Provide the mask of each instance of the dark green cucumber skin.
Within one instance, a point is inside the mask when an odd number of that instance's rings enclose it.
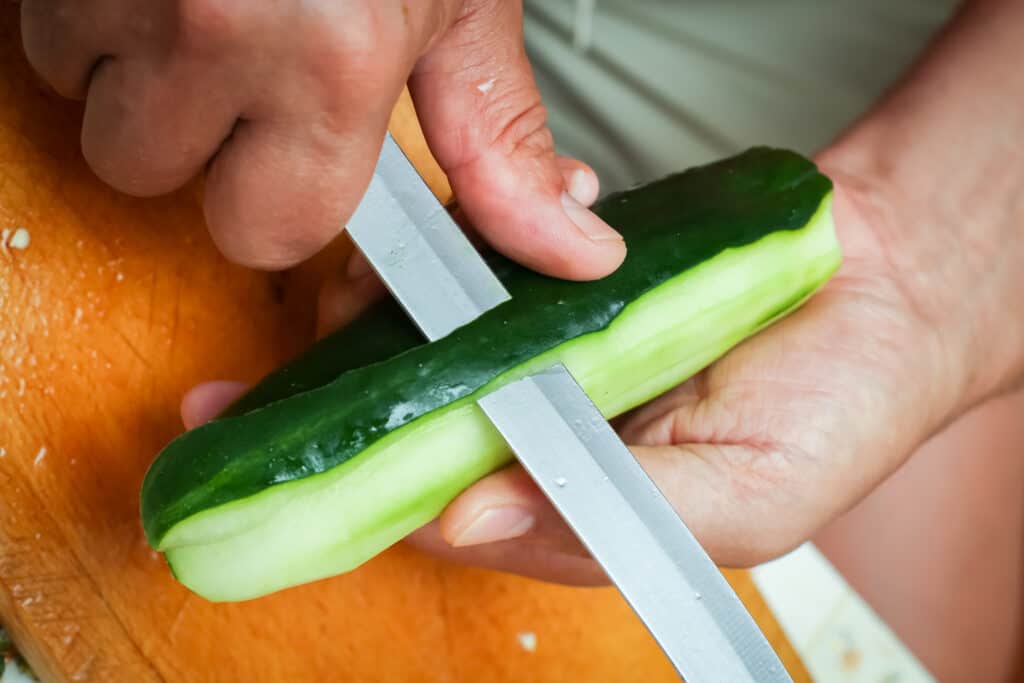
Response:
[[[285,398],[323,386],[347,371],[372,364],[396,355],[413,347],[425,343],[424,338],[395,300],[389,298],[380,302],[343,329],[320,340],[291,362],[272,372],[239,398],[222,413],[221,417],[237,416]]]
[[[221,417],[237,416],[265,406],[276,401],[326,385],[345,372],[388,359],[410,349],[427,343],[422,334],[397,302],[390,297],[378,302],[347,326],[317,342],[293,360],[269,374],[234,402],[222,413]],[[519,267],[494,252],[483,255],[492,270],[502,281]]]
[[[470,394],[499,375],[567,341],[605,328],[628,304],[650,290],[729,248],[746,246],[773,232],[799,229],[809,222],[832,187],[831,181],[800,155],[782,150],[756,148],[739,155],[603,199],[594,207],[597,214],[621,232],[629,248],[626,260],[616,272],[600,281],[581,283],[548,278],[500,258],[492,262],[513,298],[444,338],[430,343],[420,343],[411,324],[384,306],[273,374],[232,407],[231,414],[180,436],[159,454],[143,482],[141,508],[145,533],[154,547],[176,523],[204,510],[259,493],[270,486],[324,472],[359,454],[376,440],[407,423]]]

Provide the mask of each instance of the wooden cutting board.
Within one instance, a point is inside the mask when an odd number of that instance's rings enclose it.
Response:
[[[20,53],[16,3],[0,5],[0,227],[6,239],[0,250],[0,619],[44,681],[247,681],[672,681],[674,676],[654,643],[614,589],[567,588],[442,563],[400,545],[352,573],[244,604],[214,605],[194,596],[172,579],[162,559],[147,547],[139,524],[137,497],[144,471],[158,449],[181,430],[176,408],[182,392],[199,380],[215,378],[255,379],[302,348],[311,336],[317,274],[345,248],[341,246],[308,269],[271,276],[231,266],[219,256],[203,229],[197,185],[158,200],[131,200],[104,187],[87,170],[76,147],[81,108],[49,94],[32,76]],[[808,679],[745,572],[728,576],[799,680]],[[414,115],[405,109],[395,118],[395,134],[409,147],[419,139]],[[520,634],[536,636],[535,651],[522,647]],[[443,177],[434,170],[437,190],[444,193]]]

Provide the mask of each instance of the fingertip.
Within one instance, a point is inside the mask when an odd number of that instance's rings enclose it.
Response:
[[[79,141],[83,159],[93,174],[105,184],[121,193],[134,197],[145,198],[163,195],[180,187],[190,179],[192,169],[170,168],[158,169],[149,154],[127,140],[131,136],[128,125],[121,121],[119,125],[112,125],[109,100],[113,97],[109,92],[112,88],[102,78],[108,71],[97,71],[91,93],[100,92],[96,95],[91,94],[85,104]]]
[[[451,546],[456,548],[486,544],[518,538],[531,531],[536,524],[536,519],[529,509],[514,505],[485,508],[458,528],[447,528],[442,524],[442,533],[445,539]]]
[[[297,235],[291,239],[274,237],[281,232],[263,221],[249,220],[251,209],[241,206],[234,199],[234,192],[226,192],[221,183],[208,178],[204,198],[204,217],[212,240],[225,259],[237,265],[257,270],[278,271],[294,267],[316,252],[322,245],[318,242],[314,245],[307,246],[301,236]]]
[[[586,280],[601,278],[613,272],[624,261],[626,254],[626,244],[621,234],[567,191],[562,193],[560,200],[565,217],[588,240],[590,248],[583,251],[580,255],[579,262],[573,264],[576,269],[574,279]]]
[[[579,281],[600,279],[614,272],[626,258],[627,248],[622,236],[595,214],[566,192],[551,197],[534,194],[513,198],[467,197],[464,204],[477,229],[493,247],[510,258],[534,270],[553,277]],[[525,213],[522,207],[530,207]]]
[[[229,133],[236,114],[229,97],[216,98],[212,102],[198,94],[193,82],[183,88],[184,76],[171,69],[159,68],[140,58],[100,57],[90,72],[88,83],[88,94],[83,115],[80,143],[83,156],[91,170],[105,183],[123,193],[138,197],[150,197],[165,194],[183,186],[198,173],[214,154]]]
[[[596,200],[600,188],[595,172],[579,160],[556,156],[553,140],[521,45],[511,44],[506,47],[521,59],[521,71],[505,72],[484,99],[460,97],[460,81],[467,73],[462,66],[443,67],[449,59],[464,58],[466,51],[441,50],[431,58],[435,64],[421,70],[411,84],[427,138],[441,166],[446,170],[460,206],[486,241],[503,254],[529,268],[551,276],[573,280],[594,280],[612,273],[625,259],[625,243],[615,230],[585,207]],[[486,39],[475,47],[485,49]]]
[[[609,236],[593,240],[582,232],[581,224],[593,233],[599,232],[605,223],[578,204],[580,211],[555,210],[547,214],[551,217],[545,223],[548,234],[543,242],[537,238],[532,241],[524,236],[523,243],[518,243],[504,249],[507,255],[537,271],[550,276],[575,281],[589,281],[601,279],[613,273],[625,260],[627,251],[624,239]],[[573,219],[568,218],[570,211],[574,212]]]
[[[261,270],[278,270],[292,267],[313,256],[339,235],[367,186],[379,148],[370,134],[332,135],[325,142],[318,134],[292,122],[245,121],[236,125],[233,133],[214,158],[207,175],[204,199],[204,213],[212,238],[227,259],[240,265]]]
[[[515,261],[549,276],[580,281],[599,279],[612,273],[626,258],[626,245],[621,235],[579,200],[591,200],[598,190],[596,177],[585,164],[566,159],[563,164],[543,163],[516,166],[503,157],[485,155],[462,167],[455,169],[451,177],[462,207],[481,235],[496,249]]]
[[[151,169],[141,169],[120,164],[118,159],[111,155],[111,146],[108,140],[94,133],[96,126],[90,123],[95,117],[85,114],[80,145],[83,158],[89,168],[100,181],[122,194],[137,198],[150,198],[162,196],[180,188],[192,177],[192,173],[163,173],[155,172]]]
[[[192,388],[183,396],[180,407],[181,418],[186,429],[191,430],[212,420],[246,390],[248,385],[242,382],[230,381],[213,381],[200,384]]]

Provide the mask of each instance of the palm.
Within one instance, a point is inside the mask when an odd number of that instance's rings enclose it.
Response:
[[[619,419],[616,423],[624,440],[717,562],[734,566],[751,565],[787,551],[855,502],[895,468],[943,417],[931,413],[937,387],[916,385],[915,378],[928,377],[939,346],[900,283],[892,249],[899,238],[893,225],[870,219],[848,192],[837,196],[836,211],[845,263],[834,279],[801,310],[744,343],[675,390]],[[469,562],[563,582],[594,583],[605,579],[524,473],[515,466],[487,478],[460,496],[437,522],[414,535],[413,542],[434,553]],[[481,509],[514,504],[530,510],[538,523],[522,538],[453,550],[448,544]]]
[[[798,313],[746,342],[678,389],[625,417],[620,433],[685,516],[696,515],[696,530],[719,562],[742,565],[764,560],[803,540],[819,525],[851,504],[890,471],[919,435],[912,426],[924,422],[914,402],[905,400],[910,377],[901,345],[916,336],[906,305],[878,253],[858,252],[878,245],[845,240],[846,261],[838,276]],[[844,232],[865,231],[868,226],[846,224]],[[881,420],[897,428],[878,425]]]

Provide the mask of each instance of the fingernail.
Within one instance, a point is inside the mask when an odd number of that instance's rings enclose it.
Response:
[[[490,543],[519,537],[526,533],[534,526],[535,520],[532,514],[520,507],[514,506],[486,508],[462,530],[451,543],[455,547],[462,547]]]
[[[603,241],[622,241],[622,236],[610,226],[574,198],[567,192],[562,192],[561,201],[566,215],[589,239],[596,242]]]
[[[584,204],[589,197],[589,192],[590,188],[587,175],[582,169],[576,169],[571,173],[567,183],[567,191],[570,196],[580,204]]]
[[[351,280],[355,280],[365,276],[372,271],[369,261],[358,252],[354,251],[348,260],[346,267],[346,277]]]

